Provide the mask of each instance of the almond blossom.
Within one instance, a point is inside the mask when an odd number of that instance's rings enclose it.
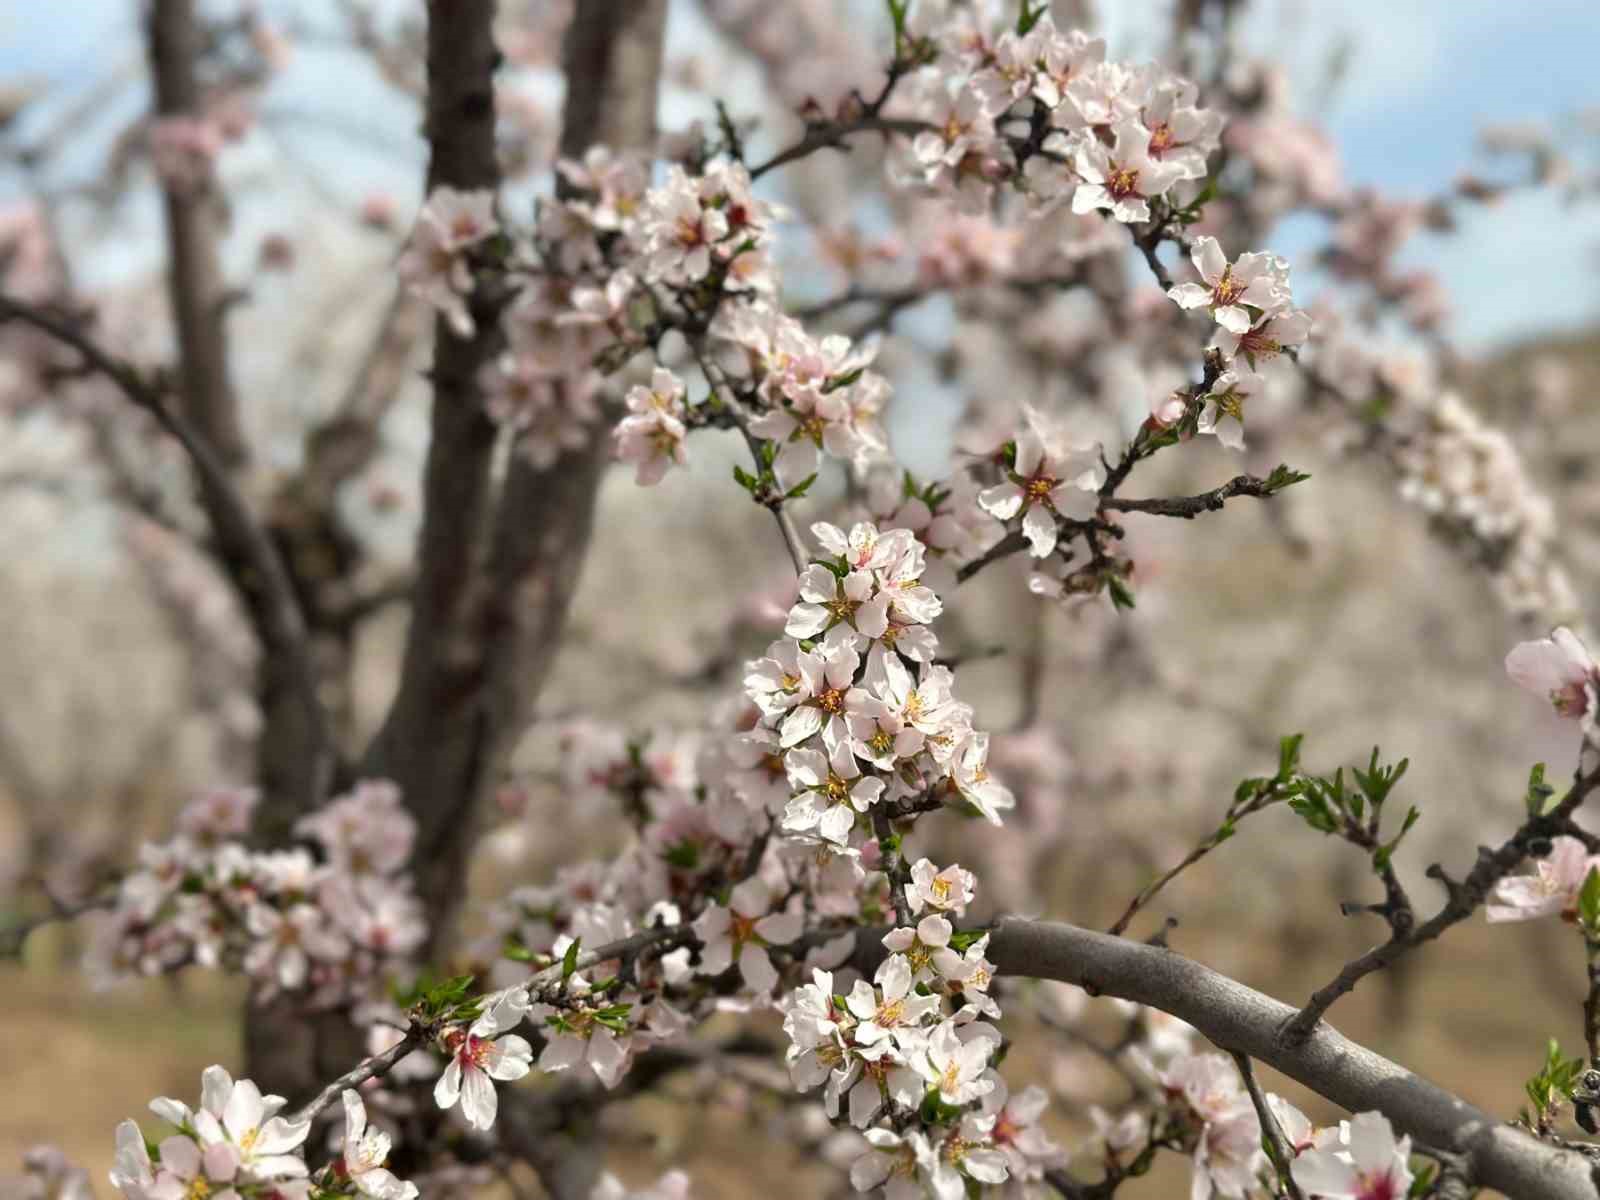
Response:
[[[1250,309],[1269,315],[1289,304],[1288,265],[1281,257],[1263,253],[1246,253],[1230,264],[1215,237],[1200,237],[1195,242],[1191,254],[1194,265],[1204,282],[1180,284],[1170,289],[1168,295],[1184,310],[1207,306],[1222,329],[1236,336],[1247,334],[1254,322]]]
[[[780,980],[767,952],[768,945],[788,945],[801,934],[803,922],[801,914],[792,908],[773,911],[774,899],[770,887],[757,876],[743,881],[732,890],[727,907],[711,903],[694,923],[693,930],[702,943],[699,971],[707,975],[719,975],[736,961],[745,986],[759,996],[769,996]]]
[[[1203,405],[1196,427],[1200,434],[1214,434],[1221,444],[1231,449],[1241,451],[1245,448],[1243,419],[1246,402],[1261,389],[1261,378],[1246,368],[1236,364],[1233,368],[1223,372],[1203,396]]]
[[[975,895],[975,876],[955,863],[940,870],[926,857],[915,862],[911,870],[911,880],[905,888],[906,897],[913,914],[920,913],[924,907],[943,913],[961,916]]]
[[[862,776],[849,740],[845,738],[826,756],[817,750],[799,749],[790,752],[787,760],[791,784],[800,789],[789,802],[782,820],[783,829],[797,833],[814,832],[826,841],[842,847],[846,844],[859,814],[867,812],[882,796],[885,781],[875,776]]]
[[[1126,223],[1142,223],[1151,219],[1148,200],[1164,195],[1185,175],[1183,166],[1175,162],[1164,162],[1150,157],[1150,132],[1134,120],[1125,120],[1115,126],[1113,144],[1109,149],[1097,140],[1088,139],[1078,147],[1075,158],[1076,170],[1083,180],[1073,195],[1072,210],[1080,214],[1102,209],[1110,211],[1116,220]]]
[[[463,1118],[473,1127],[483,1131],[491,1127],[497,1114],[498,1100],[493,1080],[512,1081],[529,1073],[533,1055],[531,1045],[522,1037],[506,1032],[520,1023],[530,1007],[527,991],[513,988],[487,999],[482,1013],[467,1029],[453,1028],[442,1037],[443,1049],[451,1058],[435,1087],[434,1098],[440,1109],[450,1109],[459,1099]]]
[[[1567,627],[1558,627],[1546,638],[1519,643],[1505,658],[1507,675],[1520,687],[1547,700],[1556,713],[1565,718],[1580,721],[1586,732],[1594,730],[1596,712],[1600,705],[1600,668],[1582,641]]]
[[[947,1023],[937,1026],[923,1049],[912,1058],[913,1066],[937,1093],[941,1102],[953,1106],[963,1106],[987,1095],[995,1088],[995,1081],[988,1069],[989,1060],[997,1050],[997,1044],[982,1036],[963,1041],[952,1024]]]
[[[684,421],[687,411],[683,402],[685,387],[681,380],[665,369],[655,368],[650,386],[638,385],[628,391],[626,403],[631,415],[619,422],[613,434],[619,461],[634,463],[636,470],[635,482],[643,487],[659,483],[671,465],[683,466],[687,460],[684,442],[687,431]]]
[[[1014,460],[1004,482],[984,490],[977,499],[982,509],[1001,521],[1023,515],[1022,529],[1033,557],[1044,558],[1054,550],[1058,537],[1057,517],[1086,521],[1097,511],[1104,472],[1096,446],[1069,446],[1055,439],[1050,445],[1036,428],[1029,428],[1016,439]]]
[[[1331,1200],[1402,1200],[1409,1195],[1414,1178],[1409,1166],[1411,1143],[1409,1135],[1397,1140],[1388,1120],[1379,1112],[1365,1112],[1341,1123],[1339,1141],[1305,1150],[1290,1164],[1294,1181],[1308,1193]]]
[[[344,1144],[341,1159],[344,1170],[362,1195],[378,1200],[414,1200],[419,1194],[415,1184],[399,1179],[385,1167],[391,1148],[391,1140],[388,1134],[374,1127],[368,1127],[365,1107],[359,1094],[353,1090],[347,1089],[340,1094],[345,1116]]]
[[[395,268],[408,290],[443,313],[456,337],[472,337],[476,326],[465,302],[474,284],[465,253],[495,233],[498,227],[494,215],[494,195],[487,191],[461,191],[448,187],[438,187],[429,196],[418,217],[406,250],[401,255]]]
[[[1486,918],[1492,923],[1517,922],[1556,914],[1570,921],[1577,916],[1578,896],[1590,872],[1600,867],[1600,855],[1590,855],[1582,841],[1567,835],[1552,839],[1550,853],[1535,864],[1535,873],[1503,877],[1497,882],[1485,907]]]
[[[867,1047],[891,1038],[901,1041],[921,1023],[923,1017],[938,1011],[940,997],[916,993],[913,989],[913,973],[910,963],[901,955],[890,955],[875,971],[873,984],[858,979],[847,998],[848,1009],[860,1022],[854,1032],[855,1044]]]

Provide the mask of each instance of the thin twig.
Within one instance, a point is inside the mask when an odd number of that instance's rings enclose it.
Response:
[[[1283,1194],[1293,1200],[1304,1200],[1303,1194],[1293,1178],[1290,1164],[1294,1156],[1275,1115],[1268,1104],[1255,1078],[1250,1057],[1235,1050],[1232,1055],[1256,1111],[1266,1150],[1276,1172]]]

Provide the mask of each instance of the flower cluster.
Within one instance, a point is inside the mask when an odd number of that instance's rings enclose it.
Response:
[[[1434,396],[1419,397],[1393,457],[1401,476],[1400,495],[1462,535],[1486,547],[1481,558],[1491,564],[1495,586],[1504,603],[1515,613],[1558,619],[1577,611],[1573,589],[1563,569],[1554,561],[1555,515],[1550,499],[1537,490],[1508,434],[1486,422],[1454,392],[1445,391]]]
[[[175,1131],[158,1142],[148,1141],[134,1120],[124,1121],[116,1130],[116,1157],[109,1181],[129,1200],[172,1200],[179,1197],[259,1197],[263,1200],[308,1200],[312,1197],[360,1196],[375,1200],[414,1200],[420,1194],[415,1184],[398,1179],[386,1166],[391,1146],[390,1135],[368,1126],[365,1107],[357,1091],[342,1092],[345,1125],[340,1152],[323,1168],[310,1173],[302,1153],[312,1122],[279,1116],[286,1103],[283,1097],[263,1094],[251,1079],[235,1080],[219,1065],[203,1071],[201,1099],[197,1109],[165,1096],[150,1102],[151,1111]]]
[[[304,992],[309,1005],[330,1005],[356,997],[419,946],[427,929],[405,871],[416,827],[392,783],[367,780],[302,820],[296,830],[319,848],[320,859],[304,848],[256,852],[236,840],[247,832],[257,796],[253,791],[221,790],[197,798],[179,814],[179,834],[165,843],[146,843],[140,850],[138,867],[122,879],[114,906],[101,920],[88,956],[91,972],[109,982],[130,974],[157,974],[191,964],[240,970],[254,979],[264,996],[281,991]]]
[[[966,212],[984,211],[998,186],[1012,184],[1043,210],[1068,202],[1076,214],[1104,211],[1125,224],[1152,220],[1152,203],[1163,200],[1176,206],[1193,199],[1207,173],[1209,156],[1220,147],[1222,116],[1199,106],[1196,85],[1153,63],[1140,66],[1107,60],[1104,40],[1076,31],[1059,31],[1047,15],[1023,33],[991,23],[991,15],[961,6],[942,17],[942,6],[921,6],[914,32],[928,63],[914,80],[910,99],[897,112],[926,127],[891,165],[892,178],[949,195]],[[1007,132],[1014,123],[1034,131],[1026,138]]]
[[[926,549],[908,530],[883,530],[863,521],[848,531],[820,522],[811,530],[825,554],[801,573],[799,602],[790,610],[785,639],[771,645],[765,657],[748,665],[745,690],[763,718],[749,738],[781,757],[794,792],[784,811],[783,829],[853,856],[873,837],[870,811],[880,803],[889,812],[902,803],[956,798],[998,825],[1001,813],[1015,804],[1011,793],[987,772],[988,735],[973,728],[971,707],[954,698],[952,671],[934,661],[938,641],[927,624],[941,612],[940,598],[921,583]]]
[[[994,1066],[1001,1047],[1000,1032],[985,1018],[999,1018],[999,1008],[988,994],[994,967],[984,956],[989,935],[955,934],[948,917],[932,912],[913,927],[898,927],[882,939],[890,951],[869,982],[858,978],[847,994],[837,994],[834,974],[820,969],[786,1001],[784,1028],[790,1039],[788,1058],[792,1080],[801,1091],[823,1086],[826,1113],[863,1130],[869,1148],[851,1165],[851,1183],[861,1193],[882,1186],[889,1197],[922,1197],[928,1188],[938,1197],[964,1197],[977,1185],[1036,1180],[1065,1157],[1037,1124],[1044,1107],[1045,1093],[1034,1087],[1012,1098]],[[965,910],[942,873],[929,873],[918,883],[919,895],[938,897],[953,916]]]
[[[1230,264],[1215,238],[1201,236],[1192,247],[1191,260],[1202,281],[1173,286],[1167,295],[1184,310],[1206,308],[1219,327],[1210,347],[1220,356],[1224,368],[1202,397],[1203,405],[1195,428],[1201,433],[1214,434],[1225,447],[1244,449],[1244,403],[1262,388],[1259,367],[1304,344],[1312,329],[1309,315],[1293,306],[1288,263],[1279,256],[1257,252],[1246,253]]]
[[[151,1101],[150,1110],[175,1129],[171,1135],[151,1145],[133,1120],[124,1121],[116,1130],[116,1155],[109,1182],[131,1200],[165,1200],[169,1197],[275,1195],[291,1200],[306,1200],[311,1186],[305,1161],[297,1152],[305,1142],[311,1122],[290,1120],[279,1114],[287,1102],[281,1096],[263,1095],[251,1079],[234,1080],[221,1066],[211,1066],[203,1073],[200,1107],[192,1109],[181,1101],[164,1097]]]

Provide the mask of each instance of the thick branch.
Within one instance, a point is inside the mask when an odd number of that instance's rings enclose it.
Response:
[[[1476,1182],[1514,1197],[1539,1197],[1543,1200],[1594,1200],[1599,1193],[1583,1156],[1541,1143],[1323,1025],[1304,1041],[1296,1044],[1281,1034],[1296,1010],[1170,950],[1057,923],[1003,919],[993,934],[988,953],[1001,973],[1057,980],[1159,1009],[1192,1024],[1218,1047],[1262,1061],[1349,1111],[1379,1110],[1402,1132],[1411,1134],[1417,1141],[1463,1155]]]

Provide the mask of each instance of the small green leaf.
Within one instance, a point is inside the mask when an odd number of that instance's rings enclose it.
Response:
[[[1303,732],[1292,735],[1288,735],[1280,739],[1279,768],[1277,778],[1279,782],[1285,782],[1298,770],[1300,750],[1304,736]]]
[[[795,499],[804,497],[818,477],[818,473],[814,472],[790,489],[785,495],[785,499]]]
[[[575,939],[568,947],[563,957],[562,964],[562,981],[569,979],[576,969],[581,939]]]
[[[1578,909],[1580,922],[1586,934],[1592,938],[1600,933],[1600,867],[1592,867],[1585,878],[1578,897]]]

